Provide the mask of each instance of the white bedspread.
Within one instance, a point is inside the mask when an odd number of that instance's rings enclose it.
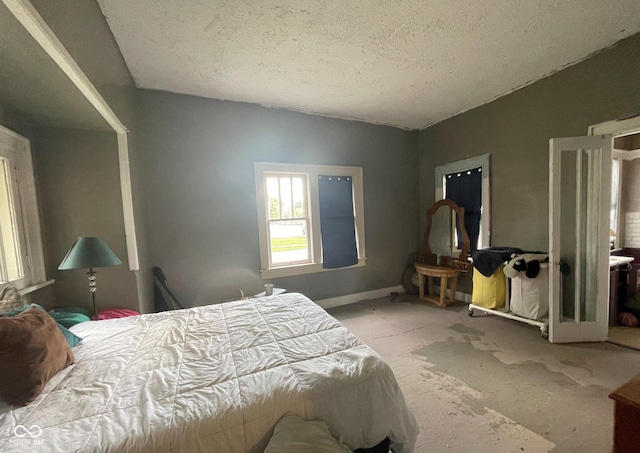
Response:
[[[0,451],[103,452],[263,452],[273,427],[283,414],[291,412],[305,419],[321,419],[327,423],[333,435],[352,448],[370,447],[389,436],[393,447],[399,453],[412,452],[418,429],[391,370],[378,354],[355,337],[317,305],[298,293],[119,319],[81,323],[71,329],[85,340],[74,349],[76,363],[56,375],[39,398],[27,407],[17,409],[0,402]]]

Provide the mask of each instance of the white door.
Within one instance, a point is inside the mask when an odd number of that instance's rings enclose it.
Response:
[[[609,275],[609,223],[612,153],[612,136],[597,136],[550,139],[550,258],[551,264],[549,322],[549,340],[554,343],[573,342],[606,341],[608,332]]]

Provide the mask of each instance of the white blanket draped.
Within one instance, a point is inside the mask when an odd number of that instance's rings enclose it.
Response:
[[[76,363],[53,377],[38,399],[25,408],[14,408],[0,402],[0,450],[4,452],[32,451],[131,452],[263,452],[273,428],[283,414],[290,412],[308,420],[321,419],[327,423],[332,434],[353,449],[373,446],[388,436],[396,453],[407,453],[413,450],[418,428],[391,370],[379,355],[346,330],[340,323],[303,295],[294,293],[175,311],[79,324],[70,329],[84,340],[74,349]],[[26,435],[18,426],[42,430],[38,436]]]

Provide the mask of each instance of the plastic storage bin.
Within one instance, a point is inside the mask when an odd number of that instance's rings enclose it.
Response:
[[[490,277],[486,277],[474,268],[472,282],[473,286],[472,291],[472,304],[487,308],[499,308],[505,306],[506,294],[506,279],[503,271],[504,265],[501,265]]]
[[[527,318],[537,320],[547,316],[549,309],[549,263],[542,263],[540,269],[538,276],[534,278],[528,278],[522,273],[518,277],[511,279],[511,287],[510,308],[512,313]]]

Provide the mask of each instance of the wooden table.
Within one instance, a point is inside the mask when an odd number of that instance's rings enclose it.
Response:
[[[455,293],[457,284],[457,280],[460,270],[447,266],[441,266],[428,264],[416,263],[415,266],[418,277],[419,296],[420,300],[431,302],[441,307],[445,307],[455,302]],[[435,295],[433,281],[433,277],[439,277],[441,280],[439,297]],[[424,295],[424,276],[427,276],[429,295]],[[450,297],[446,298],[446,289],[450,279]]]

